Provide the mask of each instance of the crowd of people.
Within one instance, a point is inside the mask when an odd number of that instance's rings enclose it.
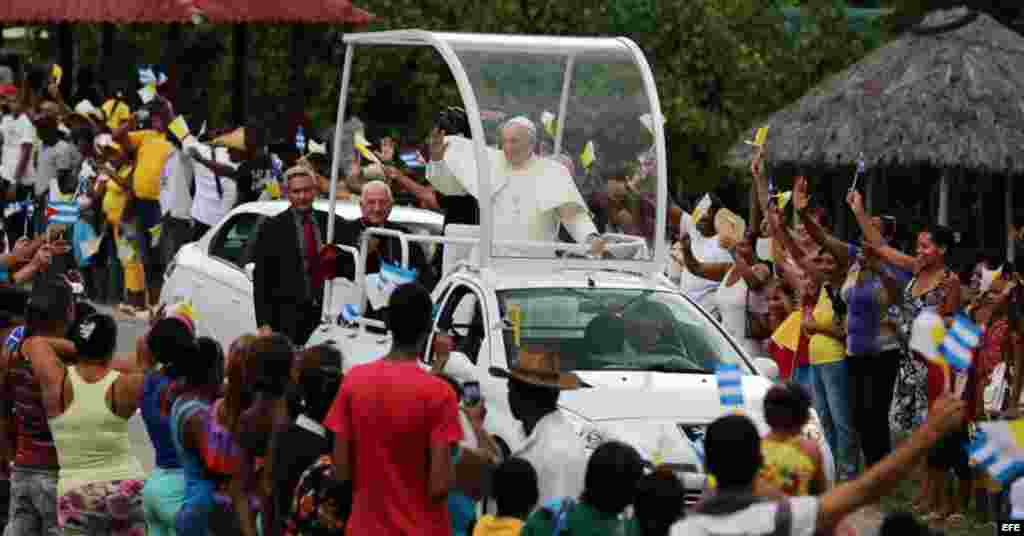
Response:
[[[952,394],[966,403],[966,421],[956,434],[931,451],[920,467],[921,486],[913,508],[934,526],[963,526],[970,504],[993,521],[1005,513],[1005,496],[984,471],[970,466],[966,446],[975,434],[974,422],[1015,416],[1024,382],[1020,308],[1024,304],[1019,264],[982,257],[968,274],[961,274],[949,264],[956,244],[954,232],[938,224],[918,230],[910,254],[898,249],[899,221],[890,215],[873,215],[866,211],[862,194],[852,187],[845,199],[862,233],[854,243],[833,235],[825,209],[813,206],[808,179],[797,176],[791,191],[773,192],[759,154],[751,167],[761,221],[747,232],[745,223],[710,195],[685,223],[686,234],[673,248],[672,261],[683,292],[717,314],[726,329],[753,355],[772,356],[783,380],[791,381],[794,399],[806,399],[819,417],[841,481],[847,481],[877,464],[914,430],[922,426],[940,398]],[[922,312],[934,312],[951,324],[955,316],[964,315],[981,328],[981,339],[970,369],[950,372],[913,342],[913,324]],[[779,436],[774,432],[764,440],[765,456],[780,487],[805,493],[820,486],[821,453],[798,433]]]
[[[330,191],[324,147],[304,139],[285,154],[268,150],[268,129],[258,123],[225,132],[191,134],[159,87],[138,103],[118,92],[93,91],[68,107],[50,68],[30,67],[20,86],[1,85],[5,249],[0,272],[12,285],[32,281],[31,291],[5,294],[2,311],[0,462],[10,473],[8,534],[450,534],[809,534],[833,530],[849,512],[871,502],[919,465],[922,478],[918,507],[928,520],[955,525],[976,488],[995,505],[991,483],[969,467],[963,445],[972,432],[969,423],[1014,411],[1021,396],[1020,277],[1014,265],[979,265],[976,279],[962,282],[944,260],[955,245],[951,231],[938,225],[918,233],[913,256],[897,249],[895,219],[868,214],[857,191],[846,199],[863,233],[850,244],[831,234],[825,212],[811,206],[808,180],[797,178],[791,193],[772,192],[758,157],[752,168],[760,216],[751,229],[711,194],[689,214],[672,205],[667,233],[677,238],[667,272],[692,299],[714,312],[751,355],[772,355],[782,379],[765,397],[766,437],[743,415],[723,416],[708,427],[703,450],[716,486],[692,512],[683,512],[685,489],[671,469],[653,465],[628,444],[607,441],[582,460],[576,451],[553,463],[542,456],[508,456],[483,427],[487,402],[466,395],[458,382],[418,364],[434,313],[428,291],[440,272],[426,257],[413,260],[420,278],[392,292],[384,319],[394,344],[388,357],[343,373],[344,357],[329,345],[300,349],[318,319],[325,269],[324,222],[309,218],[313,201]],[[587,189],[572,160],[537,158],[538,130],[529,119],[514,117],[501,126],[502,149],[494,154],[517,180],[493,199],[496,213],[518,215],[495,227],[502,238],[586,243],[594,256],[609,256],[603,236],[614,232],[654,239],[655,209],[641,165],[608,169],[603,188]],[[212,339],[198,336],[188,304],[157,308],[165,266],[184,243],[198,239],[241,202],[286,198],[292,208],[262,225],[254,244],[254,303],[260,331],[234,341],[226,352]],[[455,152],[470,131],[464,111],[444,109],[426,147],[430,163],[419,178],[396,153],[397,139],[386,135],[370,166],[353,147],[337,196],[360,199],[361,219],[338,222],[338,240],[352,244],[366,227],[384,225],[398,199],[444,213],[446,223],[477,223],[479,209],[465,183],[451,182]],[[985,329],[975,366],[951,378],[910,343],[913,321],[926,309],[948,318],[963,311]],[[531,370],[525,357],[507,376],[510,405],[528,437],[556,443],[563,431],[549,362]],[[80,296],[119,303],[121,311],[147,319],[149,326],[132,355],[116,355],[117,322],[87,305]],[[126,420],[138,411],[146,424],[157,466],[147,475],[130,449]],[[828,490],[822,452],[802,435],[812,406],[821,420],[841,484]],[[105,297],[106,279],[119,266],[124,293]],[[399,248],[384,240],[377,263]],[[543,189],[530,210],[522,210],[522,200]]]

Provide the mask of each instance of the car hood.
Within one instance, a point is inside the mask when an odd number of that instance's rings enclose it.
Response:
[[[563,392],[560,398],[560,406],[589,421],[610,421],[638,419],[707,424],[723,414],[725,410],[720,403],[715,375],[670,373],[635,371],[580,371],[576,373],[591,387]],[[748,375],[743,377],[744,411],[749,414],[761,414],[764,396],[771,384],[764,377]]]

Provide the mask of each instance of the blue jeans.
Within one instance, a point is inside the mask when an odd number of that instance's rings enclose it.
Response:
[[[812,392],[813,404],[821,422],[826,439],[835,456],[838,480],[848,480],[856,474],[857,458],[854,448],[854,435],[852,427],[848,391],[848,374],[846,361],[837,362],[812,366],[813,386]]]
[[[58,502],[57,496],[58,470],[39,469],[14,466],[10,478],[11,488],[8,524],[4,533],[8,536],[32,535],[49,536],[60,536],[62,532],[58,524],[57,506]]]
[[[792,376],[792,380],[806,389],[809,394],[813,392],[813,377],[810,365],[803,365],[796,368]]]

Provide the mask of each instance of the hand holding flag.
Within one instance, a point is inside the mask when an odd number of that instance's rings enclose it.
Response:
[[[854,178],[851,186],[850,191],[856,190],[858,182],[859,177],[866,172],[866,166],[864,154],[865,153],[861,152],[858,157],[856,164],[856,170]]]

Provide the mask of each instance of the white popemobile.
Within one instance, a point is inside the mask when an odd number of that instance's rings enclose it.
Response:
[[[382,304],[381,275],[366,276],[366,246],[372,236],[397,236],[405,248],[420,244],[444,244],[444,275],[434,291],[437,319],[421,365],[432,363],[434,338],[440,332],[454,335],[456,346],[444,370],[460,381],[478,381],[488,407],[486,425],[507,452],[515,452],[525,438],[507,403],[507,381],[490,375],[490,368],[511,369],[524,351],[557,354],[563,371],[576,373],[586,387],[561,393],[560,406],[572,415],[588,449],[612,437],[633,445],[652,461],[669,465],[683,480],[691,504],[705,487],[701,445],[704,427],[727,410],[720,403],[715,371],[722,363],[736,364],[742,372],[743,410],[766,432],[761,403],[778,370],[772,360],[750,358],[713,318],[678,291],[665,276],[667,184],[663,130],[662,117],[652,73],[640,49],[629,39],[459,34],[406,30],[345,35],[346,50],[337,122],[342,126],[355,49],[365,47],[410,47],[432,47],[451,70],[469,120],[471,138],[449,139],[443,174],[435,169],[429,178],[439,193],[468,193],[481,201],[480,226],[448,225],[444,236],[406,235],[383,229],[367,229],[362,238],[356,282],[332,280],[325,291],[323,322],[306,345],[331,344],[343,351],[346,368],[383,357],[392,344],[382,322],[360,316],[370,303]],[[516,171],[534,166],[554,174],[553,168],[534,159],[517,169],[515,146],[523,140],[503,139],[503,153],[487,145],[496,132],[484,129],[481,113],[489,118],[508,110],[508,116],[544,117],[544,141],[519,118],[511,123],[529,131],[531,148],[551,140],[555,156],[583,150],[585,167],[597,161],[634,162],[644,152],[650,173],[636,182],[656,205],[656,219],[643,236],[605,234],[580,236],[588,226],[587,211],[561,210],[579,206],[580,193],[541,193],[533,200],[516,197],[550,184]],[[829,482],[833,480],[830,452],[815,416],[805,432],[817,440],[825,454]],[[550,210],[547,223],[515,211],[524,206]],[[337,184],[341,133],[335,134],[332,185]],[[554,235],[560,225],[577,243],[560,242]],[[509,217],[529,224],[529,229],[509,229]],[[509,181],[536,180],[529,189]],[[331,290],[343,284],[345,294]]]
[[[172,304],[186,301],[192,304],[198,318],[197,327],[198,335],[213,337],[226,348],[241,335],[255,333],[257,328],[253,296],[251,250],[260,222],[287,209],[289,205],[287,201],[258,201],[237,206],[198,241],[184,245],[165,271],[165,282],[161,292],[161,304]],[[435,212],[407,207],[394,207],[388,220],[403,225],[412,233],[436,235],[441,231],[443,218]],[[359,204],[339,201],[334,208],[335,215],[350,220],[360,217]],[[354,284],[338,279],[332,287],[337,301],[345,302],[353,293]],[[332,207],[325,200],[314,203],[314,210],[325,213]],[[347,253],[357,257],[358,253],[352,248]]]

